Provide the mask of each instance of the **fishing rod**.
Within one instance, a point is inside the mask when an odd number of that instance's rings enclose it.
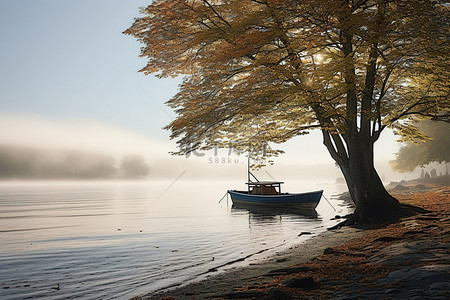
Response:
[[[185,170],[167,187],[149,206],[148,206],[142,214],[148,213],[147,212],[161,197],[175,184],[186,172],[186,170]]]

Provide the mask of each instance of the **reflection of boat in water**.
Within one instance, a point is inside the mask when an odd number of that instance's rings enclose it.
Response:
[[[293,208],[305,210],[314,210],[317,206],[322,196],[323,190],[304,193],[281,193],[281,184],[284,182],[272,181],[260,181],[252,182],[250,181],[247,183],[248,187],[248,191],[244,191],[230,190],[228,191],[234,204],[242,206],[245,205],[260,206],[268,208]]]
[[[251,213],[254,217],[263,218],[277,217],[281,215],[289,215],[296,216],[307,219],[316,219],[318,215],[314,209],[304,209],[293,207],[281,207],[273,206],[257,205],[247,204],[233,203],[231,209],[236,212],[243,211],[247,211]]]

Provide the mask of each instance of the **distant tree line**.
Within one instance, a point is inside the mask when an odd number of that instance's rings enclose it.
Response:
[[[150,170],[150,168],[146,163],[144,158],[142,155],[130,154],[128,155],[127,155],[122,159],[120,163],[119,170],[122,176],[129,178],[136,178],[144,176],[148,174]]]
[[[127,155],[121,161],[117,168],[114,156],[108,154],[84,151],[54,150],[38,149],[34,148],[11,146],[0,146],[0,179],[9,179],[13,178],[22,179],[36,179],[40,178],[59,179],[67,179],[76,178],[83,179],[106,178],[120,177],[129,178],[136,178],[146,176],[150,169],[142,156],[138,155]]]
[[[412,172],[418,167],[423,167],[431,163],[446,163],[450,162],[450,122],[419,121],[416,126],[421,130],[422,134],[408,140],[406,142],[400,149],[396,155],[396,159],[390,162],[394,170],[400,172]]]

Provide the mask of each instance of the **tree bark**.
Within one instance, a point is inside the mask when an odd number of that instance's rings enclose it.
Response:
[[[401,207],[399,202],[387,192],[374,166],[373,153],[373,144],[369,141],[362,140],[358,135],[352,140],[347,142],[347,146],[349,158],[344,164],[340,165],[341,170],[346,180],[351,197],[357,206],[354,215],[355,221],[359,223],[379,223],[391,221],[401,214]]]
[[[345,140],[346,146],[345,159],[340,159],[336,160],[346,180],[350,195],[356,206],[356,209],[351,219],[347,223],[356,223],[371,224],[392,222],[398,220],[399,217],[411,215],[415,213],[410,207],[406,207],[400,204],[398,200],[391,196],[386,190],[374,166],[373,146],[373,142],[360,133],[355,135],[347,136]],[[342,151],[336,151],[333,144],[329,143],[324,138],[324,142],[330,152],[336,156],[338,152],[342,156]]]

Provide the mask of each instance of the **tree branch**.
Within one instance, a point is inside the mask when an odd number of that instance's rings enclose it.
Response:
[[[203,0],[204,3],[207,4],[217,17],[227,25],[230,27],[231,27],[230,23],[223,18],[215,9],[207,0]]]
[[[331,139],[332,134],[326,130],[324,128],[322,131],[323,139],[323,143],[327,148],[330,154],[335,161],[340,165],[345,165],[349,162],[347,157],[342,157],[338,150],[335,147]]]

